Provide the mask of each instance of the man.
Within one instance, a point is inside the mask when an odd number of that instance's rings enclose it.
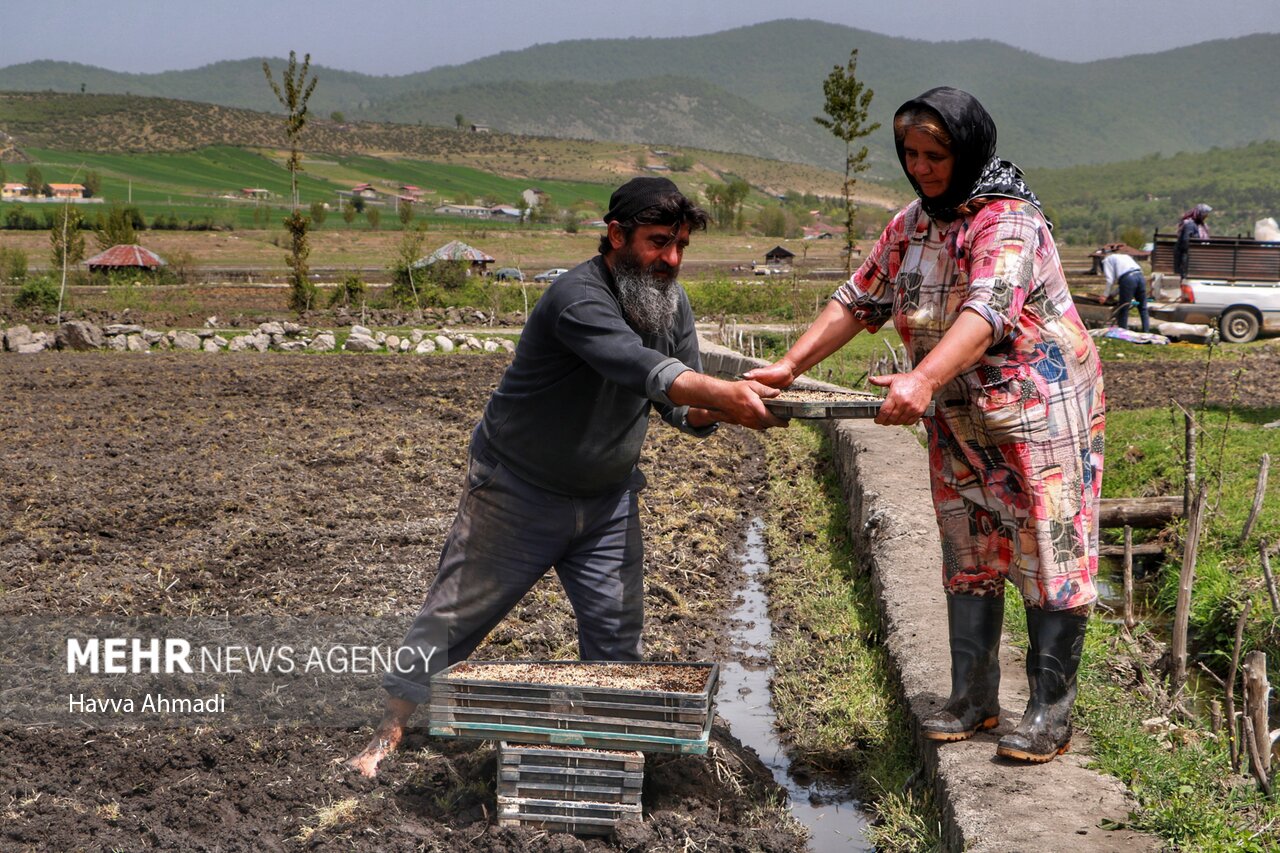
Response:
[[[599,255],[556,279],[531,312],[514,356],[472,436],[468,477],[455,522],[445,542],[437,575],[403,643],[419,662],[410,672],[389,672],[382,681],[388,695],[385,714],[370,745],[346,764],[367,776],[375,776],[379,762],[398,745],[410,714],[429,697],[429,675],[468,657],[491,630],[551,567],[555,568],[578,620],[580,657],[585,660],[639,660],[643,614],[643,555],[637,495],[646,482],[636,467],[653,407],[666,422],[696,436],[708,436],[721,420],[759,429],[783,425],[761,402],[779,391],[752,381],[727,382],[702,374],[692,311],[676,278],[692,229],[705,229],[708,217],[665,178],[645,177],[631,180],[612,193]],[[420,662],[434,651],[429,667]]]
[[[1130,256],[1111,247],[1106,247],[1106,254],[1101,263],[1102,271],[1106,279],[1106,285],[1103,293],[1099,298],[1099,304],[1105,304],[1118,285],[1118,304],[1116,325],[1123,329],[1127,329],[1129,309],[1133,302],[1137,301],[1143,334],[1150,331],[1146,280],[1137,262]]]

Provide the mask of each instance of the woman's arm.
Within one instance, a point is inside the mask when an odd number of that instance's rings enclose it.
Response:
[[[790,385],[804,372],[836,351],[866,327],[862,321],[854,317],[853,313],[837,300],[832,299],[818,317],[781,359],[767,367],[754,369],[744,374],[744,378],[754,380],[771,387],[784,388]]]
[[[975,311],[966,308],[934,348],[911,372],[870,377],[872,385],[890,388],[875,421],[885,425],[901,425],[914,423],[920,419],[934,395],[948,382],[978,363],[985,351],[992,345],[994,335],[992,325]]]

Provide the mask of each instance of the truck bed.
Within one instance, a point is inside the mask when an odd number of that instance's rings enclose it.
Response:
[[[1248,238],[1212,237],[1205,240],[1191,240],[1188,250],[1188,278],[1236,281],[1280,282],[1280,243],[1256,241]],[[1151,261],[1153,272],[1172,273],[1176,235],[1163,235],[1156,231]]]

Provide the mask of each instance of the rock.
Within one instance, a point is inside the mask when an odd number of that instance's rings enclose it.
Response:
[[[34,354],[42,352],[47,348],[47,343],[44,339],[39,339],[24,343],[19,345],[15,351],[19,354]]]
[[[483,348],[485,352],[493,353],[498,352],[501,348],[497,341],[490,339],[483,342]]]
[[[175,349],[189,351],[198,351],[201,347],[201,338],[195,334],[188,331],[179,331],[174,333],[173,338],[173,345]]]
[[[269,346],[273,346],[278,348],[288,341],[288,338],[282,333],[265,334],[260,332],[259,334],[263,336],[267,341]]]
[[[308,349],[317,352],[330,352],[336,349],[336,340],[335,336],[332,332],[326,331],[315,336],[309,344]]]
[[[279,322],[266,322],[259,325],[258,332],[268,335],[279,335],[283,336],[285,333],[284,327]]]
[[[464,340],[466,346],[471,349],[476,350],[483,350],[483,345],[479,339],[473,336],[467,336]]]
[[[103,348],[105,344],[105,338],[102,330],[94,324],[83,321],[67,321],[60,326],[57,333],[57,348],[78,351],[85,351]]]
[[[1264,424],[1262,428],[1267,429],[1280,429],[1280,420]]]
[[[467,343],[469,336],[461,333],[453,333],[449,335],[456,346],[461,346]]]
[[[387,335],[383,341],[386,347],[390,351],[399,351],[400,342],[401,340],[399,336],[395,335]]]
[[[217,352],[228,347],[229,341],[221,336],[215,335],[204,340],[202,346],[203,352]]]
[[[504,338],[499,340],[499,343],[502,349],[509,353],[514,353],[516,350],[516,343],[509,339]]]
[[[233,352],[242,352],[253,348],[251,341],[251,335],[242,335],[231,339],[228,346],[228,351]]]
[[[217,333],[211,329],[198,329],[195,333],[201,340],[213,337]]]
[[[410,335],[410,339],[414,345],[419,344],[424,338],[426,334],[422,329],[411,329]]]
[[[144,331],[143,327],[139,325],[129,324],[112,324],[105,327],[104,332],[109,335],[121,335],[138,334]]]
[[[355,336],[361,336],[371,338],[373,338],[373,334],[371,330],[366,327],[359,325],[352,325],[350,328],[350,335]]]
[[[454,342],[444,335],[442,334],[435,336],[434,341],[435,345],[443,352],[448,353],[454,351],[455,347]]]
[[[217,316],[212,316],[207,318],[204,324],[205,328],[216,328],[219,322]]]
[[[301,325],[293,322],[282,322],[283,333],[287,335],[294,336],[301,334],[304,330]]]
[[[457,308],[453,307],[450,307],[445,310],[446,324],[455,325],[461,322],[461,315]]]
[[[374,338],[379,344],[385,344],[388,335],[384,332],[380,331],[375,333]]]
[[[437,348],[435,343],[429,339],[424,339],[419,341],[415,349],[415,353],[420,355],[435,352]]]
[[[114,335],[107,337],[106,342],[108,348],[114,351],[124,352],[127,348],[127,336],[121,335]]]
[[[412,347],[412,342],[407,338],[400,341],[398,348],[400,352],[408,352]]]
[[[343,347],[344,350],[354,352],[373,352],[380,351],[382,347],[378,342],[369,336],[352,334],[346,340]]]
[[[13,351],[17,351],[19,346],[30,343],[34,340],[34,336],[28,326],[24,325],[18,325],[7,330],[4,335],[4,348]]]
[[[485,324],[488,320],[487,316],[484,312],[476,310],[472,313],[471,317],[479,324]]]
[[[300,340],[288,340],[279,346],[282,352],[300,352],[305,351],[307,347],[307,342]]]
[[[141,333],[143,340],[146,341],[149,346],[154,346],[160,343],[165,337],[163,333],[154,330],[144,329]]]
[[[168,350],[172,348],[172,338],[168,333],[160,336],[159,340],[155,344],[154,348],[160,350]]]
[[[144,340],[141,334],[131,334],[126,336],[126,349],[130,352],[150,352],[150,345]]]

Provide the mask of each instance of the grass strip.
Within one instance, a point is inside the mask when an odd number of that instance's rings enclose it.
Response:
[[[928,785],[915,785],[920,764],[904,713],[895,700],[886,650],[882,646],[869,574],[856,558],[847,530],[848,509],[836,479],[828,441],[814,428],[799,426],[771,433],[764,446],[770,471],[766,539],[772,568],[768,580],[773,623],[774,702],[780,731],[795,758],[822,772],[851,776],[875,820],[867,835],[877,851],[926,851],[940,848],[940,820]]]

